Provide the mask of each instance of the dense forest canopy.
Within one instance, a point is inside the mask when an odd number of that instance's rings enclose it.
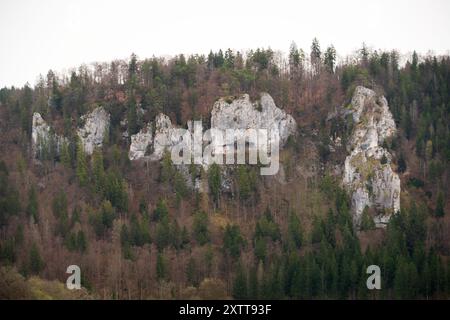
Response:
[[[13,277],[25,297],[32,295],[38,279],[66,281],[65,268],[72,263],[81,267],[86,295],[101,298],[292,298],[448,298],[450,293],[450,240],[448,163],[450,158],[450,56],[420,56],[415,52],[403,60],[399,52],[371,50],[365,45],[354,55],[338,61],[335,47],[322,48],[315,38],[308,50],[299,49],[293,42],[287,55],[261,48],[243,53],[228,49],[203,55],[179,55],[169,59],[155,57],[141,60],[133,53],[129,59],[81,66],[67,74],[57,74],[51,70],[33,86],[0,89],[0,258],[1,266],[15,266],[2,271],[1,282]],[[207,127],[213,103],[220,97],[234,97],[247,92],[256,101],[260,92],[268,92],[279,106],[294,117],[298,125],[298,135],[290,138],[281,158],[285,176],[280,184],[276,177],[262,178],[254,166],[240,166],[232,175],[232,192],[223,192],[221,166],[213,166],[201,174],[208,181],[209,193],[201,193],[190,188],[167,156],[159,163],[133,163],[127,157],[130,136],[138,132],[160,112],[167,114],[175,124],[183,128],[188,120],[200,118]],[[346,149],[331,150],[330,143],[337,136],[346,138],[352,126],[349,121],[325,119],[338,107],[348,105],[356,85],[363,85],[386,97],[399,130],[396,138],[386,146],[392,152],[402,185],[402,211],[392,217],[387,229],[375,229],[370,219],[365,219],[359,231],[352,224],[349,198],[332,168],[342,164]],[[103,146],[91,155],[85,154],[75,133],[84,114],[101,105],[111,114],[111,125]],[[32,116],[38,111],[55,131],[69,138],[59,151],[52,144],[35,160],[31,150]],[[366,287],[366,267],[375,264],[382,269],[382,291],[369,291]],[[305,175],[306,164],[314,164],[314,170]]]

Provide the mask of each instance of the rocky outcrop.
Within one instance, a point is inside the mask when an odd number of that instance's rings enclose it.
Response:
[[[152,127],[150,122],[146,127],[142,129],[136,134],[131,136],[131,141],[129,153],[129,160],[136,160],[144,157],[148,155],[149,150],[152,145],[152,131],[151,129]]]
[[[296,133],[296,123],[294,118],[281,109],[276,106],[271,96],[266,93],[262,93],[259,101],[251,102],[248,93],[236,99],[232,100],[222,98],[215,103],[211,112],[211,127],[224,130],[229,129],[266,129],[269,131],[275,129],[279,130],[280,142],[280,146],[285,143],[290,135]]]
[[[81,117],[81,121],[85,124],[80,128],[78,128],[77,133],[83,145],[85,152],[90,155],[96,147],[101,147],[105,137],[108,133],[110,122],[110,116],[102,107],[98,107],[88,114]],[[39,158],[45,150],[52,150],[58,153],[62,144],[68,140],[65,137],[55,134],[50,126],[46,122],[39,113],[34,113],[32,123],[32,150],[34,155]]]
[[[52,129],[42,117],[41,114],[37,112],[33,114],[32,123],[32,149],[33,155],[37,158],[42,158],[44,152],[59,152],[61,146],[67,139],[54,133]]]
[[[167,115],[160,113],[156,117],[153,123],[148,123],[146,127],[142,129],[136,134],[131,136],[131,141],[129,153],[129,160],[147,159],[151,161],[158,161],[162,159],[166,149],[169,153],[174,146],[178,145],[183,142],[182,138],[180,135],[180,128],[173,125],[170,119]],[[154,128],[154,134],[152,134],[152,128]]]
[[[171,120],[167,115],[161,113],[156,116],[154,123],[155,128],[155,132],[153,146],[153,152],[150,156],[150,161],[157,161],[163,159],[164,151],[167,150],[170,152],[172,148],[182,142],[182,138],[180,137],[179,128],[173,126]]]
[[[87,154],[92,154],[95,148],[102,146],[105,137],[108,133],[110,122],[110,115],[105,111],[103,107],[98,107],[92,111],[92,112],[81,117],[81,121],[85,124],[77,130],[78,135],[83,145],[84,149]]]
[[[179,134],[179,128],[173,126],[171,120],[167,115],[161,113],[156,116],[153,124],[149,123],[146,127],[142,129],[136,134],[131,136],[131,141],[129,153],[129,160],[136,160],[144,158],[154,161],[162,160],[165,150],[171,151],[172,147],[179,144],[182,140]],[[152,134],[152,125],[155,129],[154,138]]]
[[[39,153],[41,146],[41,141],[50,139],[49,138],[50,132],[50,127],[38,112],[33,114],[32,125],[32,149],[34,154],[36,155]]]
[[[234,129],[266,129],[269,131],[275,129],[279,131],[281,146],[285,143],[290,135],[296,133],[296,123],[293,117],[277,107],[271,97],[267,93],[263,93],[260,100],[256,102],[251,102],[248,94],[246,94],[237,99],[230,101],[223,99],[218,100],[214,105],[211,114],[211,128],[216,128],[221,130]],[[139,132],[131,137],[131,142],[129,154],[130,160],[135,160],[147,157],[153,161],[161,160],[165,149],[170,150],[181,142],[179,128],[173,126],[169,117],[161,113],[154,119],[154,136],[152,137],[150,124]],[[146,151],[153,142],[153,152],[147,156]],[[188,125],[188,130],[192,132],[192,128]]]
[[[288,137],[296,132],[296,123],[293,117],[277,107],[270,95],[263,93],[259,101],[251,102],[248,94],[246,94],[234,100],[224,99],[218,100],[214,105],[211,114],[211,128],[222,130],[233,129],[240,129],[243,134],[249,129],[257,129],[278,130],[279,136],[279,142],[281,146],[286,143]],[[161,113],[155,117],[154,123],[150,123],[138,133],[131,136],[131,141],[129,155],[130,160],[146,159],[152,161],[157,161],[162,160],[165,150],[170,152],[174,146],[180,147],[180,143],[183,143],[180,128],[173,125],[169,117]],[[212,138],[211,144],[216,155],[219,153],[235,152],[234,145],[230,146],[219,144]],[[191,183],[194,188],[199,190],[203,190],[202,183],[198,177]],[[192,134],[194,131],[192,122],[188,122],[188,131]],[[207,159],[203,159],[202,166],[206,171],[208,167],[208,163]],[[179,165],[178,168],[182,173],[186,171],[185,165]],[[223,185],[222,190],[231,190],[231,185]],[[226,173],[222,181],[229,181],[228,173]],[[186,174],[187,180],[192,179]],[[152,128],[154,128],[154,132],[152,135]],[[222,172],[228,172],[226,169]]]
[[[351,103],[347,108],[346,113],[352,115],[354,126],[348,147],[350,154],[346,157],[344,166],[343,183],[351,195],[353,219],[356,226],[360,225],[362,213],[366,206],[374,208],[378,214],[374,219],[377,226],[382,227],[388,222],[390,215],[400,210],[400,180],[397,174],[391,169],[391,155],[383,146],[384,141],[396,134],[396,126],[385,97],[380,97],[372,90],[359,86],[355,91]]]

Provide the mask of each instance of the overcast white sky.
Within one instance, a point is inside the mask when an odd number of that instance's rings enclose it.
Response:
[[[157,55],[174,55],[180,53],[208,53],[210,49],[216,50],[230,48],[239,50],[266,46],[286,53],[292,40],[308,51],[313,37],[317,36],[323,48],[333,43],[340,55],[351,53],[364,42],[372,48],[397,49],[405,53],[415,50],[425,53],[432,49],[436,54],[447,53],[450,48],[450,0],[353,0],[331,1],[319,0],[299,1],[277,0],[265,1],[223,0],[219,1],[205,0],[177,1],[173,0],[151,1],[127,0],[123,1],[91,0],[66,1],[50,0],[28,1],[22,0],[0,0],[0,86],[21,86],[28,82],[34,84],[39,74],[45,75],[49,69],[63,71],[81,64],[127,57],[134,51],[140,59]]]

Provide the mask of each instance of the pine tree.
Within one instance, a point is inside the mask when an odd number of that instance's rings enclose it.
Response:
[[[167,277],[168,276],[167,271],[167,263],[163,254],[164,253],[158,253],[156,264],[156,271],[157,279],[160,280],[165,280]]]
[[[210,240],[210,235],[208,227],[209,220],[208,216],[205,212],[201,211],[194,215],[193,228],[193,236],[198,243],[199,245],[203,245],[209,242]]]
[[[97,193],[102,194],[103,194],[105,181],[105,176],[103,160],[103,155],[101,151],[101,150],[96,149],[93,154],[92,163],[92,170],[94,183]]]
[[[319,71],[321,63],[321,52],[319,42],[317,38],[314,38],[312,42],[311,49],[310,57],[312,65],[314,66],[315,71],[316,75]]]
[[[77,248],[80,252],[84,253],[87,249],[87,240],[85,234],[82,230],[79,230],[77,233]]]
[[[233,297],[236,299],[247,299],[248,297],[248,291],[247,276],[245,271],[241,263],[239,263],[237,268],[235,277],[233,285]]]
[[[26,83],[24,87],[23,92],[20,103],[20,114],[21,126],[25,133],[29,136],[31,135],[31,114],[33,99],[33,93],[28,83]]]
[[[26,212],[28,216],[33,218],[33,220],[36,224],[39,218],[39,206],[38,204],[36,191],[34,186],[31,186],[28,196],[28,203],[27,205]]]
[[[316,216],[313,216],[312,228],[311,237],[311,242],[314,243],[319,243],[322,241],[323,233],[321,220]]]
[[[100,237],[104,236],[107,231],[112,228],[113,223],[116,214],[114,209],[110,201],[104,200],[100,208],[97,212],[94,212],[90,215],[89,220],[92,225],[97,236]]]
[[[397,263],[395,276],[394,287],[394,291],[396,298],[401,299],[410,299],[417,296],[416,295],[418,276],[416,266],[410,261],[403,257],[400,257]]]
[[[229,47],[225,53],[224,63],[225,67],[229,69],[233,69],[234,67],[235,61],[234,63],[235,57],[233,52]]]
[[[9,172],[4,161],[0,161],[0,226],[5,225],[8,221],[9,217],[15,215],[19,212],[21,208],[19,198],[19,194],[14,185],[9,180]]]
[[[426,238],[426,212],[425,214],[426,209],[422,205],[417,207],[415,203],[413,202],[407,216],[405,232],[406,244],[409,253],[413,252],[414,248],[424,245]]]
[[[258,221],[256,225],[255,232],[255,238],[260,237],[267,237],[271,239],[273,241],[279,240],[281,239],[281,235],[280,231],[279,226],[273,219],[272,214],[269,208],[270,207],[267,207],[265,212],[264,213]]]
[[[29,255],[29,269],[32,274],[38,274],[43,270],[44,266],[44,262],[41,256],[38,248],[36,244],[37,243],[33,243]]]
[[[231,257],[235,259],[239,257],[241,250],[242,246],[246,243],[240,232],[240,230],[238,226],[234,225],[227,225],[225,229],[224,237],[223,242],[224,251]]]
[[[181,173],[177,170],[174,175],[173,180],[173,187],[176,194],[176,198],[179,205],[180,200],[187,197],[189,195],[189,191],[188,187],[186,183],[186,180],[182,173]]]
[[[64,191],[60,190],[55,196],[52,203],[52,208],[54,216],[60,219],[68,216],[67,205],[67,199],[66,194]]]
[[[134,96],[133,96],[129,98],[128,106],[127,121],[128,128],[128,132],[130,136],[136,134],[138,131],[138,122],[137,109],[136,102],[134,98]]]
[[[72,163],[69,147],[68,143],[65,141],[62,142],[60,156],[61,162],[66,168],[70,168]]]
[[[141,223],[138,218],[134,214],[131,218],[130,229],[131,229],[130,234],[131,243],[136,246],[142,246],[145,244],[150,242],[150,235],[148,231],[148,229],[145,223]]]
[[[413,73],[414,76],[418,69],[418,56],[416,51],[413,51],[411,67],[411,69]]]
[[[67,198],[65,192],[61,190],[61,191],[57,193],[53,200],[52,204],[52,208],[54,216],[58,219],[57,229],[57,233],[64,238],[69,234],[70,224],[68,213],[67,204]]]
[[[197,266],[194,258],[192,257],[191,257],[188,262],[187,266],[186,267],[186,276],[188,284],[192,285],[196,287],[198,286],[199,282]]]
[[[130,236],[127,225],[123,224],[121,228],[120,237],[121,244],[122,248],[122,251],[124,259],[133,260],[133,256],[131,248],[130,237]]]
[[[170,236],[171,240],[170,241],[173,247],[178,250],[181,248],[182,244],[181,231],[178,223],[176,219],[174,219],[172,223],[170,225]]]
[[[367,66],[368,65],[369,57],[369,53],[370,53],[368,48],[366,44],[364,43],[363,42],[362,47],[359,51],[360,59],[363,66]]]
[[[172,180],[175,174],[175,170],[171,159],[171,154],[166,149],[163,154],[163,158],[161,162],[160,179],[160,181],[166,183],[170,183]]]
[[[250,198],[255,188],[255,183],[251,173],[245,166],[239,166],[237,172],[237,183],[239,191],[239,196],[242,201],[244,201]]]
[[[296,42],[292,42],[290,47],[289,56],[289,68],[290,72],[292,75],[296,73],[298,71],[300,63],[300,58],[301,60],[300,54],[295,43]]]
[[[128,196],[126,188],[126,183],[118,171],[110,170],[106,175],[104,188],[105,198],[110,201],[112,205],[120,211],[125,212],[128,208]]]
[[[137,78],[136,79],[137,75],[138,67],[137,58],[136,54],[132,53],[131,55],[129,64],[128,69],[128,86],[131,90],[132,89],[136,86]]]
[[[371,230],[375,229],[375,224],[372,218],[369,213],[369,207],[368,209],[367,205],[363,211],[361,218],[361,229],[362,231]]]
[[[334,71],[336,60],[336,51],[333,45],[329,46],[331,47],[328,47],[324,55],[324,63],[329,73],[334,73]]]
[[[170,243],[171,234],[170,233],[170,225],[168,217],[167,217],[158,222],[156,226],[156,239],[155,239],[158,250],[162,250],[167,247]]]
[[[298,250],[301,246],[303,241],[303,233],[301,224],[300,220],[297,215],[293,212],[292,211],[289,217],[289,222],[288,229],[289,241],[294,244],[294,245]]]
[[[181,238],[182,246],[183,248],[187,246],[189,243],[190,242],[189,233],[186,227],[187,226],[183,226],[181,234]]]
[[[434,213],[435,216],[438,217],[442,217],[445,215],[444,200],[443,191],[439,192],[436,203],[436,207]]]
[[[248,298],[251,299],[258,299],[259,291],[259,285],[257,271],[257,267],[253,267],[252,270],[249,275],[248,288]]]
[[[88,180],[88,170],[85,152],[84,149],[82,142],[79,140],[77,143],[77,148],[76,157],[77,159],[76,172],[79,182],[80,186],[84,186],[87,184]]]
[[[267,253],[267,240],[263,237],[256,237],[254,241],[254,253],[258,260],[264,261],[266,257]]]
[[[218,199],[219,200],[221,184],[221,176],[220,167],[216,164],[214,163],[209,167],[208,172],[208,180],[209,188],[213,197],[214,201],[217,203]]]
[[[168,210],[166,202],[164,199],[160,199],[157,204],[153,214],[153,219],[156,221],[161,221],[168,218]]]

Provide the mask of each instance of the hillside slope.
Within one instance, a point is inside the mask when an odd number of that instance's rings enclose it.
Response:
[[[308,68],[309,61],[292,61],[287,69],[276,63],[272,50],[259,49],[244,57],[239,53],[211,53],[209,57],[181,55],[167,61],[155,58],[140,61],[133,55],[129,61],[114,61],[94,71],[84,66],[68,75],[56,76],[52,71],[34,87],[0,89],[0,265],[12,266],[34,286],[37,281],[67,281],[66,267],[73,264],[80,266],[85,294],[75,298],[128,299],[180,298],[341,298],[448,298],[450,293],[450,232],[448,185],[450,146],[449,112],[450,58],[414,57],[405,66],[399,67],[397,53],[375,53],[331,68],[321,59],[313,69]],[[202,120],[203,129],[222,127],[240,129],[277,128],[281,134],[280,165],[277,175],[260,175],[261,165],[174,165],[169,152],[179,140],[178,129],[195,130],[190,120]],[[374,264],[383,270],[381,291],[369,291],[366,287],[366,267]]]

